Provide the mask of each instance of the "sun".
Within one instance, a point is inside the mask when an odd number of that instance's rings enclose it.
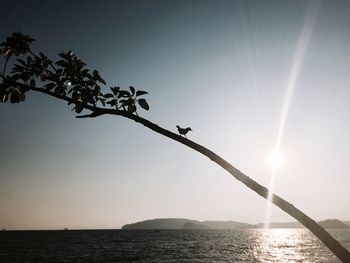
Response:
[[[285,161],[285,157],[280,151],[274,150],[268,154],[267,158],[272,168],[275,169],[280,167],[284,165],[286,160]]]

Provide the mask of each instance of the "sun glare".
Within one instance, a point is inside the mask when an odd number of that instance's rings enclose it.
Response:
[[[280,152],[275,150],[269,153],[267,158],[269,162],[273,169],[279,168],[285,164],[285,156]]]

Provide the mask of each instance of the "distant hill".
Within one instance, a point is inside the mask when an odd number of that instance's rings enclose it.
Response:
[[[125,225],[121,229],[185,229],[235,229],[258,228],[265,228],[263,223],[252,225],[247,223],[232,221],[201,221],[182,218],[162,218],[160,219],[155,219],[147,220]],[[323,227],[329,229],[346,229],[350,227],[350,221],[342,221],[335,219],[329,219],[317,222]],[[271,222],[269,228],[304,228],[304,226],[298,222]]]
[[[211,228],[212,229],[232,229],[249,228],[253,228],[254,226],[250,224],[241,222],[231,221],[204,221],[201,223]]]
[[[211,228],[206,225],[202,223],[196,223],[190,222],[186,222],[183,226],[182,228],[185,229],[209,229]]]
[[[326,219],[328,220],[319,221],[318,223],[323,227],[327,229],[348,229],[349,227],[348,225],[341,221],[337,219]]]
[[[254,226],[249,224],[240,222],[232,221],[204,221],[202,222],[195,220],[180,218],[165,218],[163,219],[155,219],[147,220],[130,224],[124,225],[121,229],[232,229],[249,228],[253,228]]]
[[[200,224],[200,222],[199,221],[181,218],[165,218],[163,219],[154,219],[137,222],[132,224],[128,224],[123,226],[122,229],[182,229],[185,223],[189,222],[194,223]]]

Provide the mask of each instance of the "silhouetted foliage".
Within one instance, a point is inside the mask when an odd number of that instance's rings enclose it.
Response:
[[[26,97],[26,93],[29,89],[22,85],[18,85],[19,82],[27,86],[34,87],[38,84],[42,86],[48,91],[53,93],[71,98],[73,100],[68,104],[75,104],[73,109],[80,114],[86,105],[96,106],[99,104],[105,108],[106,104],[113,108],[137,114],[137,105],[145,110],[149,110],[149,106],[145,98],[141,98],[148,92],[140,90],[136,91],[134,87],[130,86],[128,90],[123,90],[119,87],[110,87],[111,93],[102,94],[101,85],[106,85],[106,83],[97,70],[92,71],[86,67],[86,63],[81,60],[71,51],[59,53],[60,59],[54,62],[44,54],[40,52],[36,55],[30,48],[30,44],[35,40],[30,37],[18,32],[7,38],[1,45],[2,48],[1,53],[5,56],[6,61],[2,75],[3,79],[3,83],[1,83],[0,102],[7,102],[9,98],[11,103],[18,103],[24,101]],[[16,61],[13,65],[10,74],[6,75],[6,69],[7,63],[11,57],[16,57]]]
[[[264,198],[267,199],[300,222],[313,233],[343,262],[350,262],[350,253],[322,227],[315,221],[293,205],[277,195],[269,192],[269,190],[244,174],[214,152],[184,137],[191,128],[182,128],[177,126],[180,136],[136,115],[138,105],[145,110],[150,110],[147,101],[142,96],[148,92],[140,90],[136,91],[131,85],[128,90],[123,90],[119,87],[115,86],[110,87],[111,93],[103,93],[100,85],[107,85],[97,70],[90,71],[83,62],[71,51],[59,53],[60,59],[55,62],[40,52],[36,55],[30,48],[30,44],[35,40],[30,37],[19,32],[10,36],[1,45],[1,53],[5,59],[3,70],[0,74],[1,81],[0,86],[0,102],[20,103],[25,100],[27,91],[36,91],[65,101],[69,104],[74,104],[74,110],[79,113],[86,109],[92,112],[86,115],[78,115],[77,118],[91,118],[107,114],[125,117],[142,124],[152,130],[187,146],[209,158],[223,168],[239,181]],[[13,64],[10,74],[6,73],[8,62],[13,56],[16,60]],[[271,196],[271,200],[267,197]]]

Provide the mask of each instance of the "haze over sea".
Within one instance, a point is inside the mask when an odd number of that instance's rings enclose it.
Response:
[[[0,236],[0,262],[314,262],[323,263],[340,262],[321,242],[306,229],[243,229],[241,230],[80,230],[58,231],[1,231]],[[350,250],[350,229],[329,230],[332,235]]]

